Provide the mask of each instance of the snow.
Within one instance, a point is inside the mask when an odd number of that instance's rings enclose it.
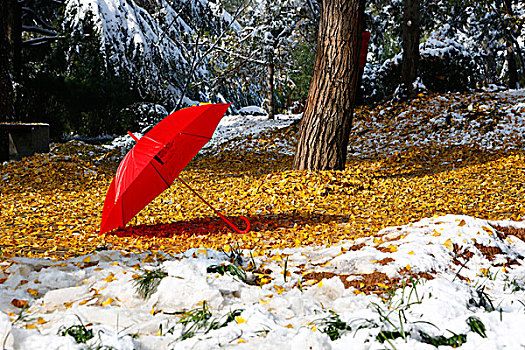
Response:
[[[89,346],[111,346],[117,349],[196,348],[200,349],[217,348],[224,344],[253,349],[276,347],[283,349],[376,349],[385,347],[375,338],[379,332],[400,329],[400,313],[405,331],[410,335],[406,342],[401,338],[390,340],[396,349],[433,348],[420,342],[420,331],[433,336],[460,334],[468,335],[463,349],[489,348],[494,349],[518,348],[525,343],[525,334],[520,331],[525,323],[525,265],[525,243],[514,236],[500,238],[493,227],[506,226],[525,228],[525,223],[507,221],[493,222],[465,216],[448,215],[423,220],[405,226],[386,228],[375,237],[363,238],[331,247],[309,247],[272,251],[268,256],[254,257],[255,264],[271,271],[272,282],[261,286],[249,285],[227,274],[207,273],[208,266],[229,264],[226,254],[208,249],[194,249],[173,257],[110,251],[103,251],[65,261],[51,261],[43,259],[15,258],[2,264],[4,283],[0,284],[0,336],[7,349],[58,348],[82,349],[71,337],[58,335],[60,329],[82,323],[99,334],[87,342]],[[352,287],[345,289],[341,278],[333,277],[314,284],[304,281],[300,289],[297,282],[302,278],[300,264],[305,269],[340,274],[349,279],[358,279],[371,273],[383,273],[390,278],[401,277],[400,272],[409,270],[417,281],[415,285],[397,289],[391,298],[360,294]],[[244,310],[223,328],[198,332],[189,339],[179,340],[185,327],[178,321],[180,313],[199,307],[205,300],[214,318],[220,318],[234,310]],[[133,276],[137,274],[139,266],[144,269],[162,268],[168,275],[160,281],[156,292],[145,300],[136,293]],[[334,341],[322,332],[322,319],[330,315],[331,310],[353,329]],[[465,320],[473,316],[478,317],[486,327],[486,339],[471,330]],[[30,308],[22,312],[11,304],[12,299],[28,300]],[[492,261],[480,250],[481,246],[498,248],[501,253],[495,255]],[[290,276],[284,281],[282,258],[287,255]],[[390,314],[390,322],[386,322],[381,315]],[[380,262],[386,258],[393,260],[386,264]],[[37,297],[27,290],[38,290]],[[357,250],[351,249],[358,244],[363,246]],[[484,305],[480,296],[487,295]],[[25,316],[16,322],[19,313]]]
[[[248,106],[240,109],[239,112],[240,115],[266,115],[267,113],[265,110],[257,106]]]
[[[261,286],[246,283],[231,275],[208,272],[209,267],[231,264],[225,253],[199,247],[175,256],[156,253],[133,254],[123,251],[100,251],[63,261],[31,258],[11,258],[0,263],[0,324],[0,341],[5,349],[76,349],[97,348],[132,349],[207,349],[223,347],[246,349],[435,349],[432,345],[424,344],[422,335],[451,337],[455,334],[464,334],[467,338],[461,349],[517,349],[525,345],[525,242],[514,236],[501,236],[502,227],[525,229],[525,222],[488,221],[467,216],[448,215],[424,219],[404,226],[386,228],[375,236],[342,242],[338,245],[277,249],[252,259],[259,269],[269,269],[271,280]],[[280,115],[273,121],[264,116],[225,116],[204,152],[211,152],[221,146],[238,147],[239,139],[253,137],[272,128],[287,127],[301,116]],[[188,327],[179,322],[184,312],[203,307],[203,301],[211,313],[211,321],[224,322],[229,314],[238,309],[239,314],[220,328],[195,330],[194,336],[180,339]],[[137,293],[134,278],[144,270],[160,269],[167,272],[154,293],[145,299]],[[331,340],[325,332],[327,318],[335,314],[352,330],[342,331],[339,339]],[[85,344],[77,343],[71,335],[60,335],[66,328],[82,324],[95,335]],[[375,275],[405,283],[389,295],[383,285],[366,278]],[[525,102],[524,91],[509,91],[500,93],[516,101],[510,108],[524,111]],[[406,340],[400,337],[381,343],[378,339],[379,332],[406,331]],[[486,338],[473,331],[466,322],[477,317],[485,327]],[[377,288],[378,293],[366,295],[348,284]],[[523,134],[523,121],[507,125],[505,130]],[[501,130],[485,137],[492,144],[507,134]],[[320,281],[304,278],[311,272],[323,273],[326,278]],[[246,268],[251,260],[248,251],[243,251],[242,265]],[[29,308],[25,310],[15,306],[15,300],[27,301]],[[482,145],[486,143],[472,133],[469,140]],[[462,142],[452,132],[448,137],[455,142]],[[290,152],[286,147],[278,146],[281,152]],[[289,274],[284,279],[285,260]]]
[[[243,115],[228,115],[223,117],[216,130],[213,137],[203,148],[199,154],[203,154],[217,151],[218,147],[227,143],[230,149],[236,149],[251,150],[256,147],[250,142],[249,138],[274,129],[280,129],[285,128],[301,119],[302,114],[280,114],[275,116],[275,119],[272,120],[266,115],[253,115],[249,114]],[[282,139],[277,140],[270,146],[283,154],[292,154],[294,150],[293,140],[282,136]],[[134,140],[128,135],[124,135],[114,139],[111,144],[106,146],[109,150],[120,146],[124,149],[130,149],[134,144]],[[245,108],[250,111],[261,109],[255,106],[241,108],[241,111]],[[138,138],[142,137],[143,133],[134,133]]]
[[[212,140],[205,145],[202,152],[214,152],[219,146],[227,143],[227,148],[234,149],[252,150],[256,147],[249,142],[249,137],[254,136],[275,129],[282,129],[301,119],[302,114],[278,114],[273,120],[268,119],[267,115],[262,116],[256,115],[239,115],[225,116],[221,121],[213,136]],[[276,149],[281,153],[288,154],[292,154],[294,149],[292,142],[289,138],[284,137],[275,141],[272,147]]]
[[[205,25],[210,38],[229,28],[239,30],[239,25],[227,11],[217,12],[214,8],[215,4],[202,0],[191,0],[176,2],[164,0],[148,1],[113,0],[66,0],[65,5],[65,20],[62,28],[78,38],[84,38],[84,32],[93,29],[101,57],[104,63],[99,69],[103,75],[113,74],[122,78],[132,86],[137,89],[141,96],[147,100],[153,98],[167,108],[173,108],[181,95],[190,67],[194,65],[194,36],[198,28]],[[192,79],[202,79],[209,75],[208,58],[204,58],[200,63],[195,65]],[[76,51],[82,51],[83,40],[77,40],[70,49],[69,56]],[[194,97],[199,95],[199,91],[184,91],[184,98],[191,100],[187,95]],[[200,50],[206,51],[207,45],[201,39]],[[207,98],[216,98],[213,94]],[[187,106],[192,104],[184,101]]]
[[[434,99],[418,111],[410,111],[416,113],[426,113],[437,116],[429,119],[419,118],[415,120],[406,118],[404,113],[395,116],[393,120],[384,120],[378,121],[374,115],[366,116],[364,120],[357,120],[352,130],[353,143],[360,146],[349,150],[354,156],[363,157],[373,156],[377,154],[393,154],[412,147],[428,147],[432,145],[444,145],[448,146],[463,145],[492,150],[505,148],[510,149],[523,147],[525,132],[525,90],[507,90],[495,93],[494,98],[489,98],[486,106],[475,106],[480,112],[487,111],[487,116],[480,120],[469,120],[467,113],[462,109],[461,104],[463,100],[460,94],[449,94],[445,97]],[[374,134],[367,131],[371,126],[382,131]],[[489,123],[494,125],[492,131],[482,131]],[[494,112],[498,115],[505,116],[498,119],[490,114]],[[509,102],[500,105],[498,99],[504,99]],[[471,113],[474,106],[469,104],[466,109]],[[408,129],[412,130],[409,135],[403,134]],[[451,124],[447,127],[447,118]]]

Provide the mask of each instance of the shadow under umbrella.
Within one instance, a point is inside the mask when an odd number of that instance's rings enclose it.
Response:
[[[187,237],[195,235],[209,235],[222,234],[229,231],[220,218],[199,218],[187,221],[179,221],[171,223],[157,224],[150,224],[132,225],[122,228],[120,228],[109,233],[106,235],[114,235],[118,237],[154,237],[169,238],[177,236]]]

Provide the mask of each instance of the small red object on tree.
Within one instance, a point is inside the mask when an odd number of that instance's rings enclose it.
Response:
[[[362,36],[360,54],[359,64],[359,68],[364,68],[365,64],[366,66],[366,61],[369,43],[371,35],[369,31],[364,31],[363,33],[362,31]]]

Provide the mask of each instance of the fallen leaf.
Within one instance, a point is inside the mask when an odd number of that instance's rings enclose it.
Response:
[[[108,298],[100,304],[102,305],[100,306],[106,307],[104,306],[111,305],[115,300],[112,298],[110,297]]]
[[[445,246],[450,250],[453,251],[454,249],[453,244],[451,240],[452,239],[448,239],[442,244]]]
[[[27,300],[13,299],[11,302],[12,305],[18,308],[23,308],[28,306],[28,302]]]

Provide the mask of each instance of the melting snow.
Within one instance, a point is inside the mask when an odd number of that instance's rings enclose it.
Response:
[[[249,285],[228,274],[208,273],[207,267],[230,263],[224,253],[208,249],[194,249],[173,257],[112,251],[103,251],[65,261],[55,262],[43,259],[15,258],[3,263],[1,277],[6,280],[0,285],[0,339],[7,349],[83,349],[71,336],[58,336],[61,329],[82,323],[96,335],[87,344],[93,347],[105,345],[120,349],[209,349],[227,345],[253,349],[350,349],[380,349],[388,345],[400,349],[432,349],[431,345],[421,343],[422,335],[451,337],[455,334],[466,334],[462,349],[517,349],[525,344],[525,334],[521,331],[525,322],[525,243],[515,236],[502,234],[503,227],[525,228],[525,223],[506,221],[487,221],[464,216],[447,215],[423,220],[404,226],[385,229],[376,236],[329,247],[307,247],[272,251],[270,255],[255,257],[254,261],[261,268],[271,270],[271,282],[262,286]],[[197,330],[192,338],[181,340],[185,326],[178,322],[182,312],[201,307],[204,300],[214,319],[220,320],[236,309],[240,313],[222,328]],[[156,292],[145,300],[137,294],[133,280],[139,266],[144,269],[162,268],[168,275],[160,281]],[[322,320],[330,316],[334,312],[351,328],[333,341],[325,334]],[[414,286],[400,287],[389,297],[381,282],[367,282],[367,275],[416,282]],[[406,332],[406,341],[400,336],[383,344],[377,338],[379,332],[401,331]],[[473,317],[479,319],[485,327],[486,338],[471,330],[466,321]],[[365,296],[350,284],[362,281],[375,289],[374,293]],[[29,309],[23,312],[11,303],[15,299],[28,301]],[[309,272],[323,273],[326,278],[318,282],[305,279]],[[289,275],[285,282],[283,275],[285,255]]]

